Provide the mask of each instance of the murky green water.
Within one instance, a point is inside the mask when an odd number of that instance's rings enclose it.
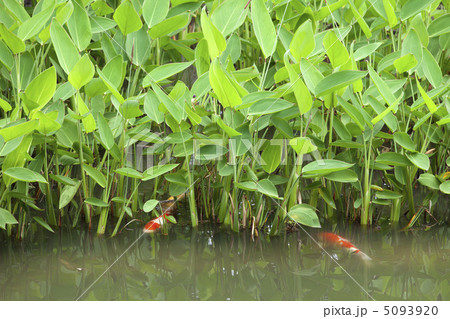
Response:
[[[450,243],[448,239],[448,228],[434,228],[427,232],[421,231],[406,233],[383,230],[336,229],[335,232],[349,239],[357,246],[374,259],[366,264],[356,256],[349,255],[339,249],[328,250],[333,259],[322,251],[303,231],[290,233],[285,236],[272,238],[262,235],[253,241],[249,232],[231,233],[204,224],[196,232],[183,223],[170,227],[168,235],[156,234],[142,236],[141,228],[125,230],[116,238],[98,237],[85,231],[66,230],[60,234],[37,232],[24,243],[5,241],[0,244],[0,300],[115,300],[372,300],[450,300]]]

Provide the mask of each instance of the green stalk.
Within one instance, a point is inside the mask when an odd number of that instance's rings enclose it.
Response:
[[[47,185],[47,205],[48,221],[50,225],[54,226],[58,225],[57,224],[53,203],[52,193],[51,191],[50,182],[48,182]],[[46,180],[49,181],[48,167],[47,158],[47,144],[45,139],[44,141],[44,171]]]

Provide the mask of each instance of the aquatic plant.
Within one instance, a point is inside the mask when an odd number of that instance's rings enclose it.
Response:
[[[235,230],[249,227],[255,232],[268,225],[272,235],[278,234],[291,221],[312,227],[320,227],[320,220],[341,214],[364,225],[374,222],[374,210],[383,205],[390,206],[390,223],[397,223],[405,212],[411,228],[422,215],[430,221],[437,198],[450,194],[449,121],[449,25],[448,2],[432,1],[359,0],[317,1],[283,0],[229,0],[225,1],[165,0],[43,0],[24,7],[22,1],[1,0],[0,33],[0,157],[2,177],[0,187],[0,227],[20,238],[36,223],[50,231],[66,223],[76,226],[84,221],[103,235],[109,226],[114,236],[127,221],[157,217],[158,202],[167,193],[174,197],[186,192],[192,226],[205,219],[217,221]],[[413,193],[417,184],[427,188],[430,193],[418,202]],[[141,214],[142,210],[154,213],[153,217]],[[437,216],[441,222],[448,217]]]

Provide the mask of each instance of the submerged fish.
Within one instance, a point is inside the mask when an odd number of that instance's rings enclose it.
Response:
[[[167,199],[168,200],[160,201],[160,206],[163,213],[163,214],[158,217],[151,220],[144,226],[143,232],[146,233],[151,233],[156,231],[161,228],[164,223],[170,219],[166,218],[176,211],[176,202],[184,198],[186,193],[177,196],[176,199],[172,196]]]
[[[344,248],[348,250],[353,254],[357,255],[362,259],[366,261],[368,261],[372,260],[369,256],[364,253],[359,249],[353,245],[350,241],[340,236],[333,233],[325,232],[319,234],[319,238],[323,243],[330,244]]]

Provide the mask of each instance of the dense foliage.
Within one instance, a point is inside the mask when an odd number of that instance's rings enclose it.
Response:
[[[110,219],[113,235],[129,220],[136,218],[151,219],[140,211],[157,213],[156,206],[165,193],[175,196],[186,192],[192,225],[197,226],[199,219],[210,219],[228,225],[234,230],[250,226],[254,232],[269,224],[271,234],[277,234],[289,220],[312,227],[320,227],[320,219],[342,214],[363,224],[373,223],[375,209],[384,205],[390,208],[389,222],[396,223],[406,211],[410,228],[425,211],[428,219],[438,198],[450,193],[450,140],[449,65],[450,29],[449,1],[429,0],[345,0],[332,1],[286,0],[222,0],[206,1],[184,0],[50,0],[34,1],[0,0],[0,114],[0,158],[1,168],[0,227],[21,238],[31,226],[38,224],[51,231],[62,223],[98,225],[97,233],[104,234]],[[417,184],[427,188],[428,195],[418,201],[413,193]]]

